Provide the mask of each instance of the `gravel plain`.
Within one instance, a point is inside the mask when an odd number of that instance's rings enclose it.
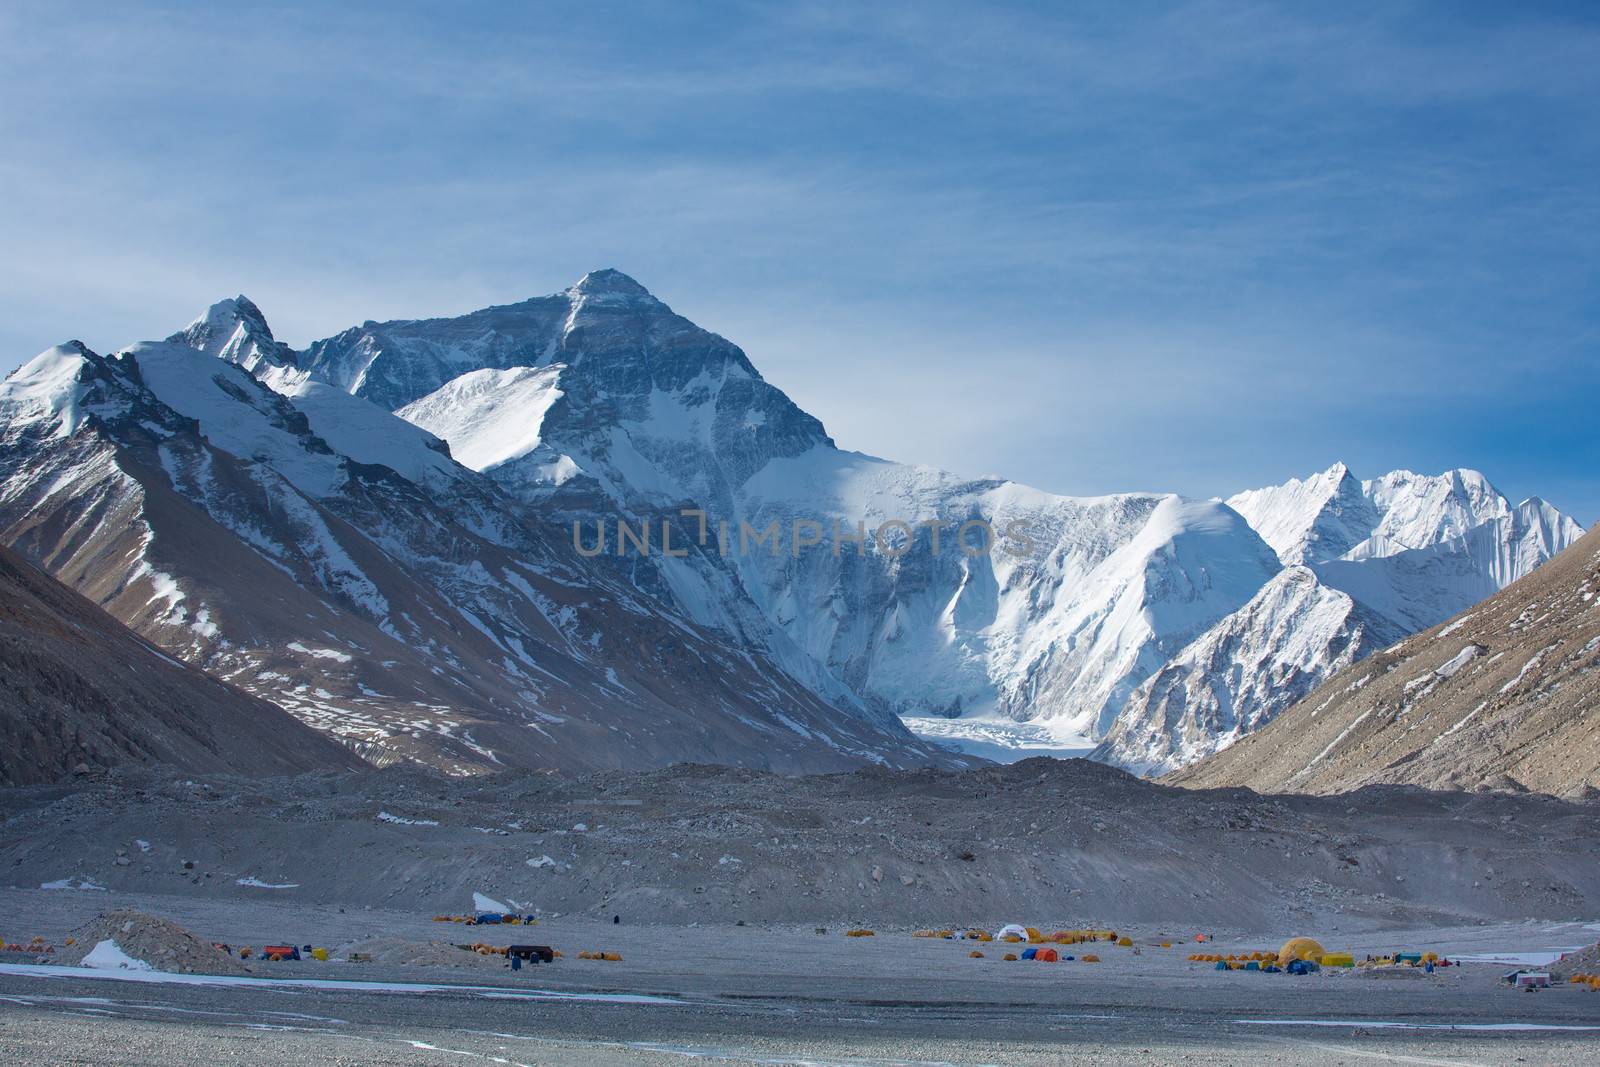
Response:
[[[1305,977],[1217,971],[1187,955],[1273,947],[1277,935],[1229,933],[1198,947],[1175,928],[1128,927],[1137,947],[1093,946],[1102,963],[1003,962],[1004,945],[981,944],[986,957],[972,960],[973,943],[913,937],[910,929],[880,929],[872,938],[847,938],[842,930],[777,924],[686,926],[553,918],[531,928],[442,925],[414,912],[75,891],[0,891],[0,915],[56,940],[107,907],[130,907],[167,916],[206,938],[244,944],[289,941],[336,946],[379,934],[417,940],[437,939],[442,928],[465,940],[550,943],[565,953],[556,963],[513,972],[504,967],[462,969],[313,961],[255,964],[253,978],[222,985],[169,984],[111,971],[51,978],[13,966],[0,971],[0,1044],[17,1063],[406,1063],[643,1064],[703,1061],[739,1064],[1039,1064],[1069,1062],[1233,1063],[1268,1055],[1304,1062],[1587,1063],[1600,1056],[1600,995],[1569,986],[1531,994],[1512,992],[1497,980],[1510,963],[1473,962],[1434,973],[1327,972]],[[1369,932],[1336,941],[1360,955],[1416,946],[1476,957],[1548,953],[1591,942],[1595,924],[1540,922]],[[621,962],[577,960],[584,948],[618,952]]]
[[[805,779],[693,766],[624,777],[531,775],[459,782],[410,772],[255,781],[130,773],[0,792],[0,933],[13,942],[39,936],[58,943],[102,913],[129,908],[175,921],[208,943],[326,945],[334,961],[251,962],[228,984],[0,963],[0,1046],[13,1063],[399,1063],[646,1064],[686,1062],[837,1065],[1110,1062],[1236,1063],[1265,1057],[1311,1063],[1588,1063],[1600,1059],[1600,995],[1570,986],[1525,995],[1497,982],[1516,958],[1541,959],[1600,939],[1600,807],[1578,800],[1386,788],[1324,799],[1171,789],[1082,761],[1033,761],[965,773],[872,771]],[[1360,955],[1410,948],[1484,958],[1438,972],[1330,972],[1305,977],[1217,971],[1188,954],[1272,948],[1301,933]],[[994,928],[1010,921],[1054,928],[1113,928],[1134,938],[1136,947],[1095,946],[1102,962],[1003,962],[1007,946],[912,937],[917,927]],[[449,944],[402,956],[424,964],[341,961],[352,945],[475,941],[551,944],[564,958],[519,972],[462,951],[466,966],[447,966]],[[540,915],[538,926],[467,926],[432,919],[472,910],[477,893]],[[577,959],[583,950],[620,953],[616,963]],[[858,924],[876,936],[845,937]]]

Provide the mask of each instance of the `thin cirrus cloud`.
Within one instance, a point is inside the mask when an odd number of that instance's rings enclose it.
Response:
[[[1337,11],[1207,2],[1066,11],[1034,5],[515,6],[460,12],[420,5],[261,8],[12,6],[0,15],[0,238],[0,367],[73,335],[101,348],[171,332],[213,298],[247,291],[286,339],[301,344],[364,319],[449,314],[556,290],[599,265],[626,269],[681,312],[743,344],[761,370],[822,419],[842,446],[1075,492],[1160,488],[1211,496],[1348,461],[1359,472],[1478,465],[1513,496],[1540,493],[1585,521],[1600,516],[1600,448],[1585,401],[1600,383],[1592,266],[1600,249],[1599,136],[1586,109],[1600,83],[1600,24],[1583,9],[1343,4]]]

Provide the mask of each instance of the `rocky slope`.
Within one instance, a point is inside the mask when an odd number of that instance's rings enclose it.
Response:
[[[1340,671],[1260,732],[1170,778],[1175,783],[1192,786],[1246,785],[1262,791],[1337,792],[1373,783],[1405,783],[1437,788],[1501,788],[1584,795],[1600,790],[1600,584],[1600,529],[1593,530],[1546,565],[1454,618]]]
[[[80,767],[101,768],[154,761],[193,773],[286,774],[314,770],[349,770],[361,765],[358,758],[273,705],[250,696],[156,650],[96,606],[44,574],[10,550],[0,547],[0,785],[11,786],[55,781]]]

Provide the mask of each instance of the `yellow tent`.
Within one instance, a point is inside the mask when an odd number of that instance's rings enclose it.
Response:
[[[1325,954],[1324,947],[1314,939],[1307,937],[1295,937],[1285,942],[1278,954],[1279,966],[1286,966],[1294,960],[1320,961]]]

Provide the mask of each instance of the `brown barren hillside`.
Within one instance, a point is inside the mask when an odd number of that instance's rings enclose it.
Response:
[[[15,552],[0,545],[0,786],[52,782],[82,764],[93,768],[153,761],[200,773],[231,771],[252,776],[362,767],[359,757],[305,726],[277,706],[255,698],[160,653],[92,603],[35,568]]]
[[[1265,792],[1338,793],[1374,783],[1403,783],[1435,788],[1530,790],[1575,796],[1600,788],[1600,530],[1599,526],[1536,571],[1458,616],[1342,670],[1258,733],[1205,760],[1166,777],[1164,782],[1191,787],[1246,786]]]

